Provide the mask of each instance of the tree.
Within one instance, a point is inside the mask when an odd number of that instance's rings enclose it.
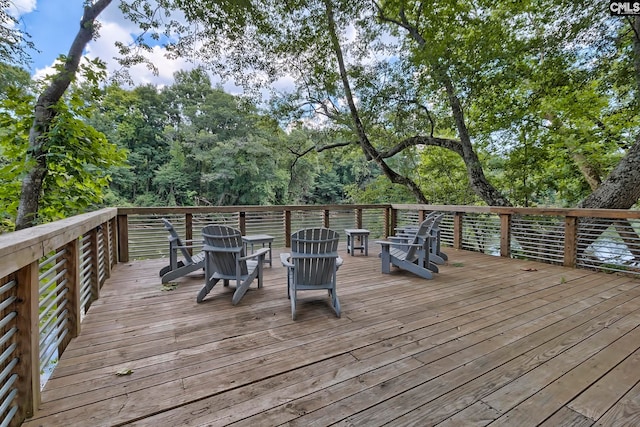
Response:
[[[29,145],[25,162],[27,166],[22,182],[16,222],[16,229],[28,228],[36,223],[43,188],[48,169],[47,160],[49,149],[49,133],[56,117],[59,113],[59,103],[77,74],[84,49],[91,39],[98,36],[97,18],[112,2],[112,0],[86,0],[78,32],[66,56],[59,57],[61,64],[47,87],[42,90],[35,103],[33,110],[33,120],[29,133]],[[181,0],[161,0],[155,1],[141,0],[123,1],[119,4],[126,17],[140,26],[142,32],[136,36],[136,47],[118,44],[122,55],[121,62],[125,66],[143,62],[152,67],[154,66],[136,49],[150,50],[146,37],[155,41],[159,40],[161,34],[185,33],[188,28],[184,23],[174,19],[164,20],[170,16],[172,11],[181,10],[189,21],[194,19],[192,2]],[[209,5],[209,9],[199,11],[219,30],[232,31],[244,25],[245,10],[251,7],[250,1],[218,0]],[[0,17],[1,36],[8,44],[9,49],[21,49],[20,41],[24,40],[24,35],[18,32],[5,32],[9,28],[4,6]],[[178,46],[173,53],[181,54]],[[0,6],[8,5],[8,1],[4,0]],[[8,56],[1,50],[0,55]]]
[[[29,131],[27,155],[26,161],[27,171],[22,181],[19,203],[16,220],[16,229],[21,229],[29,227],[35,224],[45,179],[48,169],[48,154],[51,142],[50,137],[54,122],[60,111],[61,105],[60,101],[77,74],[83,51],[87,44],[96,34],[96,18],[111,2],[111,0],[99,0],[94,3],[86,3],[79,30],[66,56],[61,57],[62,64],[58,67],[55,76],[51,79],[49,84],[40,94],[35,102],[34,109],[33,121]]]
[[[0,62],[11,64],[24,64],[28,62],[30,58],[28,53],[28,49],[33,49],[34,45],[30,38],[29,34],[24,33],[16,28],[18,23],[16,19],[11,15],[9,11],[12,5],[11,0],[0,0]]]
[[[64,99],[55,104],[56,114],[47,133],[46,171],[43,181],[43,202],[38,214],[42,221],[48,221],[79,213],[88,207],[100,202],[110,180],[108,169],[125,161],[125,153],[106,140],[105,136],[86,123],[100,97],[101,91],[98,86],[103,71],[99,62],[83,67],[80,71],[84,81],[83,85],[73,84]],[[27,155],[31,117],[29,113],[34,101],[30,86],[23,82],[23,73],[14,73],[18,78],[15,85],[7,84],[7,97],[0,99],[0,199],[4,208],[6,228],[14,228],[8,224],[16,217],[22,176],[31,165],[23,161]]]

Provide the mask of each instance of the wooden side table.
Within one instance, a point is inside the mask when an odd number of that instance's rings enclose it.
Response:
[[[368,239],[370,231],[366,229],[344,229],[347,236],[347,252],[354,256],[354,252],[359,249],[362,255],[364,250],[364,255],[368,257]],[[359,243],[359,245],[356,245],[356,239]]]
[[[254,245],[261,244],[263,248],[267,245],[269,250],[268,255],[268,259],[266,256],[264,259],[264,263],[268,263],[271,268],[272,266],[272,244],[274,237],[270,235],[264,234],[258,234],[256,235],[248,235],[242,237],[245,253],[249,252],[248,251],[249,245],[251,249],[251,253],[254,253]]]

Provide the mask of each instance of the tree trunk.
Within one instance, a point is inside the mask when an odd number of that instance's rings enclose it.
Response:
[[[490,206],[511,206],[510,201],[505,197],[489,182],[484,174],[482,165],[472,145],[467,126],[465,122],[463,110],[452,82],[448,75],[444,72],[439,72],[441,80],[446,89],[450,105],[459,135],[463,161],[465,163],[471,186],[475,193],[481,198]]]
[[[406,186],[413,194],[419,203],[429,204],[429,202],[417,184],[409,178],[401,175],[394,171],[384,160],[382,156],[371,143],[365,130],[357,109],[351,89],[345,64],[342,49],[339,42],[333,9],[332,0],[324,0],[330,40],[337,60],[340,74],[351,116],[360,145],[367,159],[375,161],[392,183],[400,184]]]
[[[49,85],[38,98],[34,110],[34,118],[29,135],[29,146],[25,160],[30,163],[27,173],[22,182],[19,204],[16,221],[16,230],[27,228],[36,224],[40,198],[47,173],[47,163],[46,159],[47,151],[48,134],[51,125],[56,115],[56,105],[60,100],[76,75],[83,52],[87,44],[95,34],[95,18],[110,4],[112,0],[99,0],[91,5],[85,6],[79,29],[66,57],[62,69],[54,76]]]

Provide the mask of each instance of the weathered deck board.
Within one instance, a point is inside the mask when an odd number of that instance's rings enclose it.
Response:
[[[117,266],[84,320],[82,334],[72,341],[42,393],[43,403],[37,415],[24,426],[199,425],[385,425],[553,425],[558,422],[570,425],[632,425],[637,421],[640,396],[640,281],[636,279],[449,249],[450,262],[430,281],[399,271],[383,276],[377,256],[344,256],[345,262],[338,272],[338,293],[344,314],[336,319],[323,291],[303,293],[296,322],[291,321],[284,267],[265,268],[265,286],[259,290],[253,285],[238,306],[231,306],[232,289],[216,286],[202,305],[194,301],[204,277],[197,273],[177,281],[178,289],[163,292],[158,275],[163,260],[133,262]],[[134,371],[130,376],[115,376],[123,367]]]

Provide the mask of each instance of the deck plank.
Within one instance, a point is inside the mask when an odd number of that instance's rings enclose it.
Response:
[[[578,425],[633,422],[638,399],[640,336],[640,281],[634,278],[462,251],[447,250],[450,260],[432,280],[424,280],[403,271],[381,274],[377,256],[347,257],[338,274],[338,293],[344,314],[336,319],[323,292],[302,293],[297,322],[292,321],[286,293],[286,270],[276,265],[265,269],[265,287],[256,290],[255,283],[237,307],[231,304],[233,289],[216,286],[203,304],[194,300],[204,278],[198,271],[176,281],[176,290],[162,291],[158,272],[166,260],[136,261],[117,265],[84,319],[82,333],[71,342],[42,393],[43,402],[35,417],[23,425],[111,426],[116,425],[331,425],[470,425],[538,425],[560,419]],[[134,371],[130,376],[115,376],[122,367]]]

